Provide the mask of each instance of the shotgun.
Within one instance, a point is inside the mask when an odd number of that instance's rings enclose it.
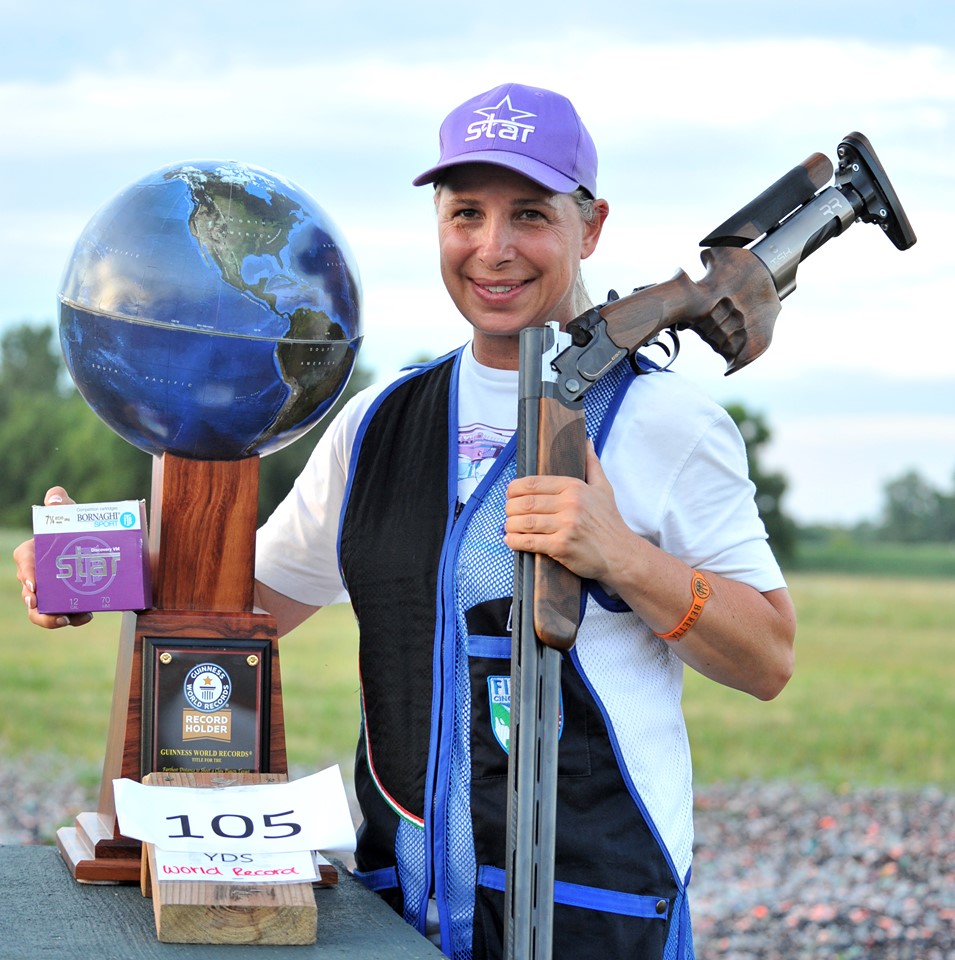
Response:
[[[588,389],[619,362],[633,360],[636,351],[666,335],[672,344],[671,363],[679,349],[678,331],[690,329],[727,361],[726,375],[743,368],[768,349],[782,300],[796,288],[796,269],[802,260],[857,221],[879,225],[899,250],[909,249],[917,240],[891,183],[866,136],[853,131],[839,143],[837,168],[821,152],[811,155],[701,241],[705,277],[695,283],[681,270],[671,279],[618,298],[612,291],[607,302],[582,314],[561,330],[556,322],[522,331],[520,349],[517,475],[565,475],[584,479],[585,451],[583,399]],[[515,559],[504,938],[505,960],[549,960],[552,954],[558,739],[561,657],[576,641],[581,605],[581,583],[573,573],[549,557],[518,552]]]

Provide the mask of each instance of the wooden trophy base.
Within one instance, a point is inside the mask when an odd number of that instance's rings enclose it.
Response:
[[[160,771],[223,773],[230,770],[288,775],[276,626],[273,617],[253,612],[254,544],[258,491],[258,458],[236,461],[190,461],[167,454],[155,461],[152,490],[150,548],[152,562],[154,607],[150,611],[123,615],[110,722],[97,812],[78,814],[74,825],[57,831],[57,847],[76,881],[91,883],[140,883],[142,844],[118,833],[113,796],[114,778],[142,779],[150,773]],[[223,657],[248,663],[256,672],[259,693],[254,695],[256,719],[262,718],[261,731],[242,753],[244,759],[233,767],[220,758],[209,767],[181,766],[181,757],[194,753],[214,758],[220,750],[162,750],[164,698],[172,702],[173,713],[186,706],[180,683],[172,696],[158,679],[161,664],[171,663],[181,655],[212,662]]]
[[[74,826],[58,829],[56,836],[56,845],[75,880],[82,883],[97,884],[133,883],[139,881],[141,852],[139,843],[128,838],[114,836],[114,820],[95,812],[88,812],[77,815]]]

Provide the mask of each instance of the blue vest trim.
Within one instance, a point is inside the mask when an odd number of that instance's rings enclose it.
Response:
[[[631,608],[622,599],[609,596],[597,582],[593,581],[587,581],[587,593],[603,608],[611,612],[618,613],[629,612]]]
[[[483,636],[473,636],[468,637],[468,648],[470,656],[497,659],[510,659],[511,653],[511,637]]]
[[[355,870],[354,875],[365,887],[375,892],[396,888],[398,884],[397,868],[391,867],[377,870],[365,872]]]
[[[564,881],[554,881],[554,903],[644,919],[667,920],[669,915],[669,901],[657,897],[631,894],[582,885]],[[505,871],[492,866],[481,866],[478,872],[478,885],[501,892],[505,891]]]
[[[458,389],[461,356],[466,346],[455,351],[449,392],[447,422],[447,474],[449,511],[448,522],[439,566],[436,629],[434,648],[434,678],[440,677],[440,687],[435,683],[431,757],[436,758],[435,773],[430,780],[427,810],[434,850],[448,850],[450,842],[450,827],[445,813],[451,788],[451,751],[449,743],[454,723],[454,698],[446,694],[455,688],[455,660],[456,644],[454,607],[455,567],[458,545],[464,526],[457,517]],[[450,934],[452,923],[446,897],[435,895],[442,934],[442,948],[450,953],[450,940],[445,941]],[[447,889],[449,882],[446,860],[441,856],[429,856],[428,861],[434,876],[435,892]],[[418,907],[419,929],[423,929],[427,908],[427,896]],[[443,701],[443,715],[438,712]]]

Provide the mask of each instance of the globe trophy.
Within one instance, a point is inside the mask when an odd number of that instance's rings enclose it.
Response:
[[[119,435],[153,457],[149,545],[153,586],[153,608],[123,614],[114,692],[98,808],[58,832],[57,845],[76,879],[88,882],[140,881],[140,844],[117,832],[111,781],[122,776],[140,780],[155,772],[288,774],[275,619],[253,609],[254,551],[260,457],[283,448],[314,426],[338,398],[353,369],[362,338],[360,277],[345,241],[323,209],[296,185],[270,171],[230,161],[207,160],[169,165],[128,186],[95,214],[80,236],[65,269],[59,294],[61,343],[69,372],[88,405]]]

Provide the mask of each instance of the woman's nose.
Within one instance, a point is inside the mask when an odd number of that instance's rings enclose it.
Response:
[[[508,219],[491,217],[487,219],[481,232],[479,252],[480,259],[489,267],[496,268],[514,259],[515,254],[513,229]]]

